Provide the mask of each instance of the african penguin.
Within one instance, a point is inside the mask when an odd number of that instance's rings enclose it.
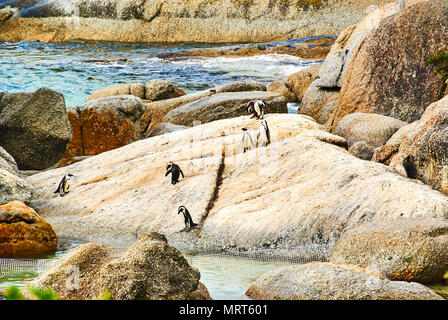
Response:
[[[193,228],[197,227],[199,225],[195,223],[194,223],[190,214],[188,210],[185,206],[180,206],[178,210],[178,214],[182,213],[184,217],[185,226],[186,227],[179,232],[188,232]]]
[[[240,144],[240,151],[244,153],[248,150],[252,149],[255,146],[251,136],[249,132],[247,127],[243,127],[245,128],[242,128],[243,132],[242,138]]]
[[[260,146],[266,147],[269,143],[270,145],[270,133],[268,125],[266,120],[262,120],[261,123],[261,125],[259,131],[257,135],[257,147]]]
[[[165,176],[165,177],[169,174],[171,173],[172,174],[171,179],[171,183],[174,185],[179,182],[180,173],[181,174],[183,179],[184,177],[184,175],[182,171],[178,165],[172,162],[169,162],[167,166],[167,170]]]
[[[73,175],[69,173],[65,175],[60,182],[58,187],[56,191],[53,193],[59,193],[61,197],[64,197],[69,191],[70,186],[69,181]]]
[[[263,119],[264,117],[264,109],[266,106],[265,102],[264,102],[260,100],[253,102],[249,102],[247,105],[249,114],[252,114],[251,119],[255,117],[257,119]]]

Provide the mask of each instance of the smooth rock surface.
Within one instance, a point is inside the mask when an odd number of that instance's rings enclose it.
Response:
[[[414,179],[416,178],[448,195],[448,167],[447,136],[448,106],[448,97],[444,97],[443,99],[432,104],[428,107],[423,116],[412,130],[409,130],[406,136],[401,144],[398,152],[391,161],[391,167],[396,171]]]
[[[352,229],[346,231],[336,243],[332,251],[330,261],[336,263],[354,264],[380,273],[391,280],[425,283],[432,283],[441,281],[448,268],[448,220],[444,219],[399,219],[379,221],[363,224]]]
[[[246,293],[253,299],[280,300],[442,300],[444,299],[428,288],[418,283],[412,283],[401,281],[393,281],[382,279],[367,273],[363,269],[348,265],[323,263],[309,263],[309,264],[285,267],[269,272],[259,277]]]
[[[287,113],[287,106],[286,99],[281,95],[274,93],[262,91],[249,91],[247,92],[228,92],[216,94],[179,107],[171,111],[163,117],[163,122],[167,122],[178,125],[188,126],[192,126],[196,123],[206,123],[222,119],[237,117],[244,114],[248,114],[247,107],[247,102],[261,100],[266,103],[265,113]]]
[[[345,229],[362,222],[402,217],[448,217],[448,198],[431,188],[395,174],[382,164],[359,160],[346,152],[346,139],[328,133],[319,125],[307,117],[290,114],[269,114],[265,116],[270,128],[272,143],[267,148],[259,147],[243,154],[239,152],[242,128],[247,126],[254,140],[260,125],[258,121],[247,116],[222,120],[144,140],[83,160],[65,168],[55,169],[33,175],[27,179],[34,185],[33,207],[52,224],[58,234],[88,240],[116,240],[131,241],[136,235],[154,231],[161,232],[181,247],[193,239],[198,247],[209,249],[236,248],[294,247],[307,244],[326,244],[336,240]],[[62,198],[52,193],[66,171],[74,174],[71,192]],[[191,232],[178,233],[184,226],[183,218],[176,212],[180,205],[186,206],[199,227]],[[168,161],[176,162],[186,175],[175,186],[171,185],[170,177],[164,177]]]
[[[56,250],[58,242],[56,235],[51,226],[31,208],[27,206],[22,202],[18,201],[14,201],[0,206],[0,258],[27,258],[40,257],[47,254],[53,254]]]
[[[320,64],[316,64],[312,66],[304,69],[287,77],[284,82],[287,88],[292,92],[293,92],[296,98],[295,102],[301,102],[305,94],[312,82],[316,80],[321,66]],[[290,102],[292,101],[287,101]]]
[[[182,130],[189,128],[189,127],[184,126],[180,126],[169,123],[162,123],[157,127],[155,128],[149,136],[149,137],[153,137],[169,133],[177,131]]]
[[[309,87],[303,97],[301,105],[297,113],[301,114],[308,115],[312,117],[321,124],[325,124],[329,117],[329,113],[326,107],[338,100],[339,90],[321,88],[316,85],[316,79]],[[334,107],[330,108],[334,110]]]
[[[407,124],[406,122],[389,117],[376,114],[358,113],[354,113],[347,116],[340,121],[334,130],[334,134],[344,137],[348,142],[348,146],[350,147],[357,142],[364,141],[376,148],[385,144],[394,133]]]

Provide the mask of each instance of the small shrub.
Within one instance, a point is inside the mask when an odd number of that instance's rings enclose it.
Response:
[[[37,288],[31,287],[33,288],[29,288],[30,292],[38,299],[36,300],[59,300],[57,293],[55,293],[52,289],[46,288]]]
[[[440,75],[442,79],[443,83],[443,93],[446,89],[446,82],[448,79],[448,51],[440,51],[440,52],[431,56],[427,59],[426,64],[435,66],[435,70],[434,71],[435,73]]]
[[[107,290],[105,290],[100,296],[94,299],[95,300],[113,300],[113,297],[111,292]]]
[[[19,288],[15,286],[11,286],[4,291],[4,298],[7,300],[25,300],[25,299],[21,292]]]

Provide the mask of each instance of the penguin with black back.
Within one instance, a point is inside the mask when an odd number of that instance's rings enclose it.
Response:
[[[184,217],[185,228],[180,231],[181,232],[188,232],[192,229],[197,227],[199,225],[195,223],[194,223],[190,214],[188,210],[185,206],[180,206],[178,209],[178,214],[182,213]]]
[[[54,193],[56,194],[59,193],[61,197],[64,197],[69,191],[70,185],[69,180],[75,176],[69,173],[65,175],[64,176],[60,182],[57,189]]]
[[[174,185],[179,182],[179,178],[181,174],[183,179],[184,179],[184,174],[181,169],[180,166],[172,162],[169,162],[166,170],[165,177],[168,176],[171,172],[171,183]]]

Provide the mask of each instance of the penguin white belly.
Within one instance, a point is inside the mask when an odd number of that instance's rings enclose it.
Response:
[[[69,191],[70,185],[69,181],[66,181],[63,186],[63,190],[61,190],[65,193],[67,193]]]

